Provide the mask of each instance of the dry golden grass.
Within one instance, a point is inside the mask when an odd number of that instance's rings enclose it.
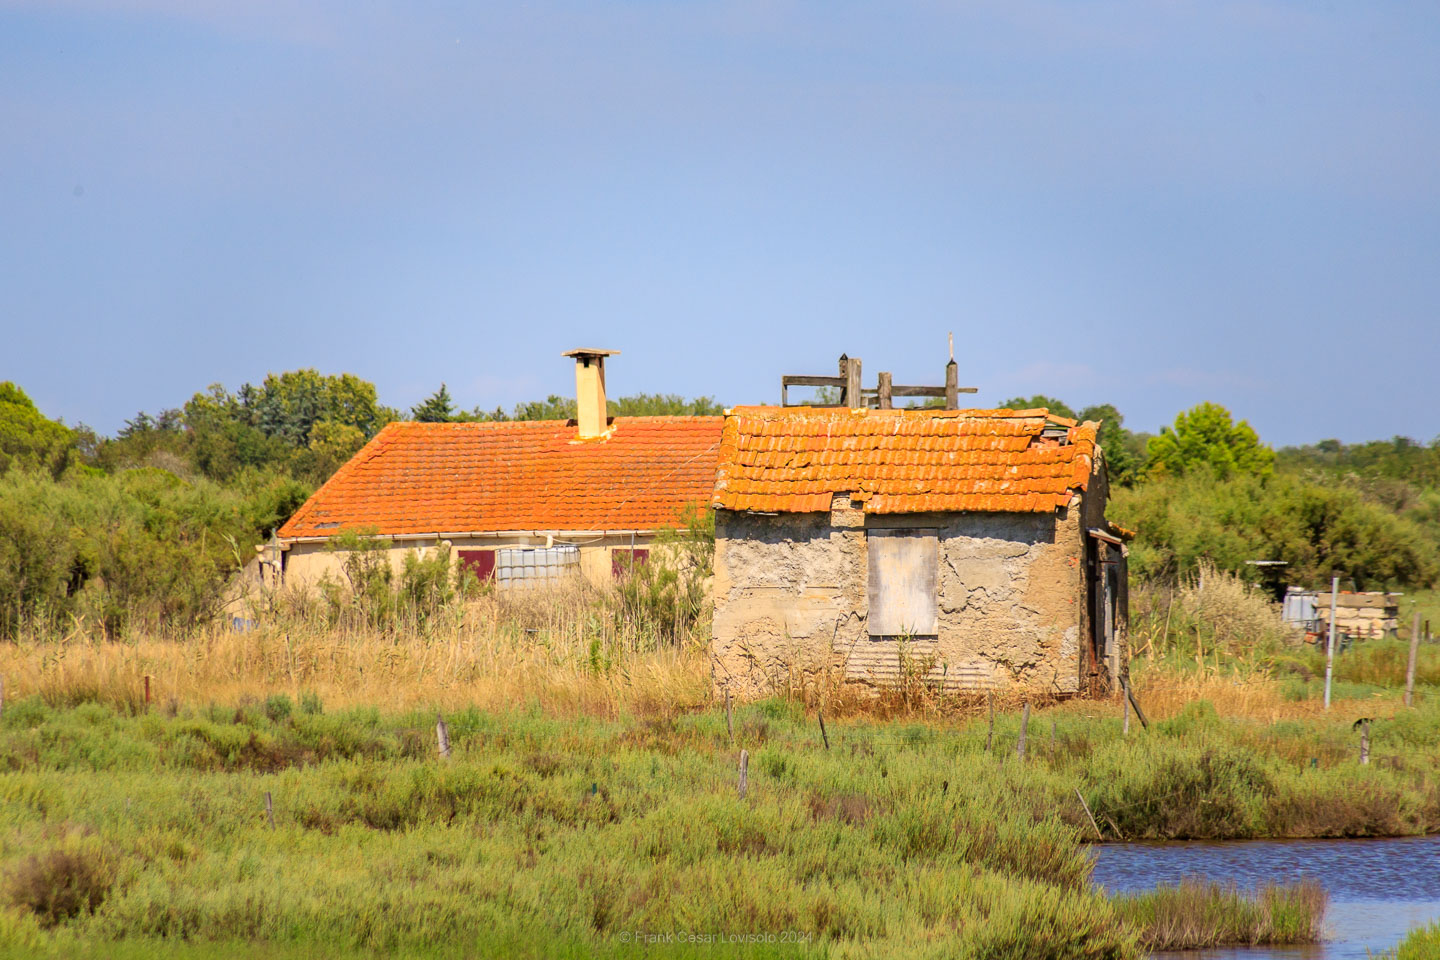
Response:
[[[705,619],[679,644],[665,642],[616,616],[601,591],[582,584],[488,594],[444,609],[429,620],[378,628],[350,615],[328,623],[312,597],[273,597],[273,610],[254,631],[242,633],[216,625],[177,637],[142,635],[119,642],[97,641],[78,630],[70,636],[29,637],[0,645],[0,675],[9,698],[38,694],[56,704],[95,700],[133,708],[143,701],[144,677],[150,676],[154,702],[234,704],[276,693],[317,695],[328,707],[371,706],[386,710],[471,706],[492,709],[532,703],[550,713],[599,715],[672,713],[712,702]],[[1208,700],[1220,716],[1263,722],[1325,717],[1337,721],[1390,716],[1400,708],[1397,696],[1337,701],[1327,715],[1319,699],[1296,701],[1283,696],[1283,683],[1260,668],[1223,669],[1207,664],[1182,671],[1141,661],[1134,666],[1133,686],[1148,717],[1165,720],[1198,700]],[[921,677],[878,696],[832,677],[797,676],[775,692],[835,717],[912,718],[937,723],[962,722],[989,709],[1015,713],[1027,699],[1038,717],[1051,710],[1084,715],[1120,714],[1119,700],[1057,702],[1020,691],[958,696],[937,694]],[[1252,597],[1217,575],[1206,588],[1210,615],[1226,622],[1265,626]],[[1225,613],[1215,607],[1240,609],[1249,619]]]
[[[1183,674],[1157,668],[1137,672],[1135,680],[1136,695],[1149,717],[1163,719],[1179,713],[1188,704],[1201,700],[1210,701],[1219,716],[1269,722],[1291,719],[1317,719],[1323,717],[1335,721],[1351,722],[1362,717],[1389,717],[1403,708],[1397,696],[1388,694],[1368,699],[1335,699],[1328,713],[1320,699],[1296,701],[1284,698],[1280,681],[1264,674],[1237,677],[1215,672]]]
[[[0,644],[0,671],[8,698],[37,694],[56,704],[92,699],[128,708],[143,702],[144,678],[150,676],[153,702],[230,704],[275,693],[318,695],[327,707],[371,706],[394,711],[418,706],[499,708],[533,703],[550,712],[604,715],[674,711],[709,700],[708,656],[700,643],[665,645],[615,625],[582,591],[559,589],[483,597],[426,624],[386,630],[353,626],[328,626],[311,618],[290,616],[245,633],[214,626],[176,638],[141,636],[122,642],[97,642],[81,635]]]
[[[668,713],[706,705],[711,699],[708,655],[700,644],[618,651],[601,640],[593,661],[590,641],[578,627],[563,636],[494,623],[471,625],[482,615],[476,610],[461,628],[437,630],[428,636],[320,628],[262,629],[246,633],[211,628],[183,639],[141,638],[127,642],[58,641],[0,644],[0,671],[8,698],[39,694],[55,704],[91,699],[131,707],[143,700],[144,676],[150,675],[154,702],[233,704],[275,693],[316,693],[328,707],[371,706],[393,711],[422,706],[499,708],[533,703],[551,713],[599,715]],[[1194,675],[1155,669],[1136,672],[1135,692],[1150,719],[1166,719],[1198,700],[1209,700],[1220,716],[1265,722],[1326,716],[1320,700],[1285,700],[1279,681],[1260,675],[1243,680],[1221,675]],[[962,720],[987,709],[985,697],[937,697],[911,691],[874,697],[862,691],[841,688],[823,698],[827,715]],[[1338,721],[1389,716],[1399,709],[1398,697],[1336,701],[1327,718]],[[1084,714],[1119,713],[1119,700],[1048,703],[1031,700],[1037,718],[1049,710]],[[1025,698],[1019,693],[994,697],[997,711],[1016,712]],[[814,689],[795,697],[812,706],[821,705]]]
[[[445,626],[425,635],[309,626],[259,629],[245,634],[213,627],[179,639],[141,637],[124,643],[76,639],[0,644],[0,672],[8,699],[38,694],[55,704],[97,700],[123,706],[140,704],[148,674],[155,702],[232,704],[277,693],[318,695],[328,707],[368,706],[397,710],[421,706],[498,708],[533,703],[552,713],[600,715],[668,713],[702,706],[711,699],[708,654],[699,643],[631,650],[579,625],[560,632],[484,620],[489,608],[471,610],[459,628]],[[1324,717],[1337,721],[1390,716],[1401,708],[1397,696],[1336,701],[1327,715],[1320,701],[1285,699],[1280,681],[1258,674],[1242,679],[1220,674],[1182,674],[1155,667],[1135,672],[1135,692],[1150,719],[1166,719],[1198,700],[1209,700],[1220,716],[1265,722]],[[941,697],[902,690],[877,697],[856,689],[806,690],[790,691],[795,698],[835,716],[910,717],[939,721],[965,719],[987,709],[985,696]],[[1119,700],[1043,703],[1030,699],[1037,717],[1050,710],[1080,714],[1119,713]],[[993,705],[1000,712],[1019,710],[1024,695],[996,694]]]

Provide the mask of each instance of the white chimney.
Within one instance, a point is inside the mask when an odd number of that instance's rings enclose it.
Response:
[[[607,428],[607,409],[604,365],[606,356],[617,355],[620,351],[583,348],[565,352],[563,356],[574,357],[575,363],[578,435],[580,439],[591,439],[605,437]]]

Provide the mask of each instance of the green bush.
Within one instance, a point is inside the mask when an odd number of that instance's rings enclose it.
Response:
[[[67,630],[117,636],[136,623],[155,628],[178,628],[213,619],[220,609],[225,588],[251,548],[303,494],[291,479],[251,475],[229,489],[206,480],[188,480],[151,466],[108,475],[88,468],[73,469],[57,480],[45,474],[12,470],[0,476],[0,638],[13,638],[23,629],[42,634],[63,624]]]
[[[11,878],[9,892],[10,904],[35,914],[42,926],[52,927],[83,912],[93,912],[103,904],[110,890],[112,879],[98,856],[92,851],[57,849],[44,854],[34,854],[22,863]]]
[[[691,507],[682,513],[680,526],[662,531],[656,537],[646,562],[634,563],[626,559],[610,603],[617,624],[638,627],[641,634],[653,637],[657,643],[674,644],[691,637],[694,629],[704,616],[709,602],[708,579],[712,571],[715,540],[714,512]]]
[[[452,565],[452,549],[444,540],[422,550],[406,550],[397,574],[390,557],[393,542],[365,530],[344,530],[330,540],[329,551],[342,555],[341,566],[346,582],[341,583],[327,576],[319,582],[320,604],[319,615],[328,627],[361,626],[383,630],[424,629],[429,623],[479,587],[474,575],[464,565]],[[298,597],[294,601],[305,605],[310,598]]]
[[[1140,531],[1131,552],[1131,575],[1171,582],[1196,571],[1202,558],[1253,581],[1261,573],[1246,561],[1261,559],[1286,561],[1285,576],[1290,583],[1317,583],[1335,574],[1353,580],[1358,589],[1433,582],[1440,569],[1436,543],[1420,525],[1366,500],[1353,489],[1312,482],[1285,474],[1267,477],[1239,474],[1220,481],[1204,471],[1161,477],[1134,487],[1115,489],[1109,515],[1118,523]]]

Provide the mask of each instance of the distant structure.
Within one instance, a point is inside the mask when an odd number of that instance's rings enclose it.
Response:
[[[832,387],[832,378],[784,378],[781,407],[736,407],[725,417],[712,505],[717,509],[712,667],[715,686],[743,697],[764,695],[798,679],[883,686],[909,680],[947,691],[1013,690],[1060,696],[1105,694],[1127,673],[1127,533],[1105,520],[1108,486],[1095,423],[1079,423],[1038,410],[953,410],[956,393],[953,358],[942,388],[903,388],[908,396],[944,396],[947,409],[890,410],[887,400],[901,392],[882,379],[873,391],[860,387],[858,360],[842,356],[842,407],[786,406],[784,391],[791,385]]]
[[[1399,624],[1399,594],[1383,592],[1339,592],[1336,604],[1336,633],[1352,639],[1373,639],[1397,635]],[[1303,630],[1312,637],[1324,634],[1329,627],[1331,598],[1330,590],[1310,590],[1293,586],[1287,589],[1282,605],[1282,617],[1286,622]]]

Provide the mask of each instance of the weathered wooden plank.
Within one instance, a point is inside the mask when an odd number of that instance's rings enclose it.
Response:
[[[842,377],[834,377],[791,375],[783,375],[782,380],[782,386],[828,386],[844,388],[846,384],[846,379]]]
[[[868,569],[868,631],[871,636],[930,636],[938,633],[938,535],[934,529],[871,530],[867,535]]]

